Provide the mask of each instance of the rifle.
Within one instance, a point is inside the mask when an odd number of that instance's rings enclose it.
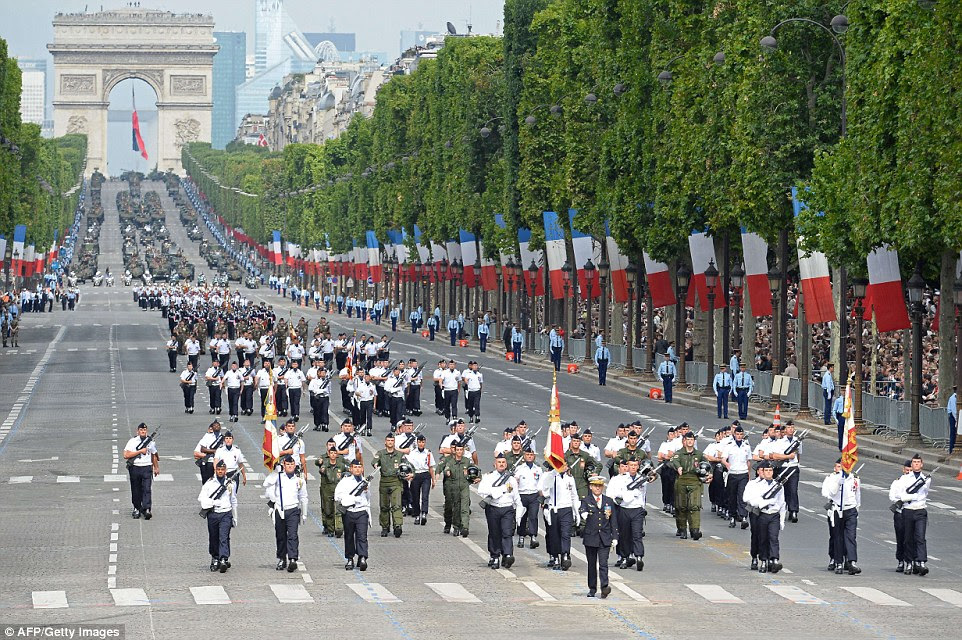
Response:
[[[476,424],[466,431],[459,441],[459,445],[465,448],[473,437],[478,427]]]
[[[775,482],[762,496],[764,500],[769,500],[775,497],[783,488],[792,475],[797,472],[798,467],[788,467],[776,478]]]
[[[646,473],[639,473],[637,478],[626,486],[626,490],[634,490],[644,486],[653,481],[655,476],[657,476],[658,472],[666,463],[663,461]]]
[[[212,460],[214,453],[206,454],[202,457],[195,460],[195,464],[200,468],[201,468]],[[208,448],[212,450],[215,450],[223,444],[224,437],[222,433],[218,431],[218,435]]]
[[[529,447],[536,437],[540,432],[543,428],[543,426],[536,431],[530,435],[526,435],[522,442],[522,452],[527,447]]]
[[[417,436],[424,427],[424,423],[420,423],[415,429],[412,433],[406,434],[407,437],[405,441],[399,448],[402,449],[407,449],[411,447],[416,441]]]
[[[501,476],[495,480],[492,486],[499,487],[506,483],[508,479],[512,477],[517,469],[523,462],[523,458],[519,458],[519,460],[515,462],[511,469],[507,469],[503,472],[501,472]]]
[[[835,520],[839,515],[841,510],[841,505],[839,505],[837,509],[833,501],[829,500],[824,506],[824,508],[827,512],[827,517],[829,521],[830,525],[834,526]],[[845,477],[844,473],[840,476],[839,491],[843,488]],[[857,478],[858,473],[864,466],[864,463],[850,475]]]
[[[158,428],[141,441],[137,449],[143,449],[148,447],[155,439],[160,430],[159,426]],[[129,470],[134,464],[134,461],[138,456],[134,456],[127,459],[126,462],[126,466]],[[145,455],[144,453],[139,455]]]
[[[374,473],[368,475],[349,492],[349,496],[358,497],[369,488],[370,484],[374,477],[374,475],[380,470],[376,469]],[[348,507],[339,502],[335,506],[339,513],[347,513]]]
[[[906,489],[906,493],[913,495],[917,494],[920,489],[933,477],[935,472],[941,467],[941,465],[932,470],[932,472],[927,476],[921,475]],[[898,500],[890,505],[890,510],[894,513],[900,513],[904,505],[903,500]]]
[[[795,439],[784,452],[783,455],[790,455],[796,452],[800,447],[802,441],[810,434],[810,430],[806,429],[798,434]]]
[[[302,437],[309,427],[306,423],[303,427],[293,434],[289,435],[289,440],[283,448],[284,450],[288,449],[292,449]]]
[[[234,471],[227,474],[225,483],[217,488],[214,492],[210,494],[209,498],[216,501],[222,497],[227,491],[231,489],[231,485],[235,482],[237,477],[240,473],[240,467]],[[200,508],[199,516],[206,519],[213,510],[213,506],[206,508]]]

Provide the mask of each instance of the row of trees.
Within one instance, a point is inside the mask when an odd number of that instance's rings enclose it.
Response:
[[[80,188],[67,195],[77,183],[86,155],[86,136],[70,135],[55,139],[43,139],[39,125],[22,122],[20,117],[21,73],[16,60],[8,56],[6,41],[0,38],[0,232],[9,239],[15,226],[19,224],[27,225],[27,243],[48,250],[56,228],[62,230],[71,223],[80,193]]]

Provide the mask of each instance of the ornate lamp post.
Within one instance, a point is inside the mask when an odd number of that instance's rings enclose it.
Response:
[[[782,367],[778,357],[781,337],[780,327],[777,326],[776,320],[779,316],[778,310],[779,294],[781,283],[781,272],[775,265],[768,271],[768,277],[769,285],[772,297],[772,305],[773,311],[771,329],[771,344],[772,370],[774,375],[778,375],[781,371]],[[807,384],[807,380],[802,380],[802,385]]]
[[[633,262],[630,260],[625,270],[627,283],[629,312],[627,316],[625,341],[626,349],[626,362],[624,370],[626,374],[630,374],[634,373],[633,359],[632,322],[632,316],[631,307],[633,300],[638,270]]]
[[[679,360],[677,368],[677,381],[678,385],[686,384],[686,358],[687,354],[686,343],[686,329],[687,322],[686,299],[691,276],[691,272],[685,264],[681,264],[676,270],[676,287],[677,291],[676,314],[676,350]]]
[[[599,332],[603,335],[607,335],[609,330],[608,321],[609,296],[608,293],[608,280],[610,272],[610,264],[603,257],[598,266],[601,290],[600,315],[600,327]]]
[[[733,291],[733,311],[734,315],[733,328],[733,340],[735,349],[740,348],[741,338],[740,333],[741,305],[745,272],[739,263],[731,272],[731,279]]]
[[[572,282],[571,277],[573,269],[569,261],[567,259],[562,268],[564,289],[565,293],[565,301],[563,305],[562,322],[562,326],[564,333],[564,349],[563,354],[566,360],[570,358],[569,345],[570,341],[569,320],[569,312],[568,303],[571,299]]]
[[[715,365],[714,360],[714,322],[715,312],[714,305],[719,277],[719,273],[714,263],[714,260],[710,260],[709,266],[705,271],[709,311],[708,316],[708,331],[707,376],[708,384],[706,391],[710,390],[714,374]]]
[[[596,268],[594,264],[589,257],[583,268],[584,269],[587,286],[587,311],[585,336],[586,348],[586,356],[589,356],[590,347],[590,343],[592,335],[592,315],[593,278]]]
[[[864,425],[862,407],[863,397],[863,336],[864,301],[868,284],[865,278],[857,277],[852,280],[854,299],[854,311],[856,319],[854,384],[854,420],[857,433],[860,433]]]
[[[922,292],[925,284],[920,272],[920,268],[918,265],[913,275],[909,280],[907,285],[912,323],[912,385],[910,429],[905,445],[916,448],[922,444],[920,432],[920,413],[922,373],[922,333],[921,329],[922,311]]]

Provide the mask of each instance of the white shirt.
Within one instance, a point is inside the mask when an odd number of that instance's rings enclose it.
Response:
[[[228,370],[224,375],[224,380],[225,384],[228,389],[237,389],[241,387],[243,380],[243,373],[239,370]]]
[[[306,378],[303,372],[299,369],[294,369],[292,368],[286,372],[284,378],[286,383],[290,389],[301,389],[306,381]]]
[[[520,510],[522,506],[518,489],[515,478],[509,474],[507,479],[500,487],[493,484],[501,478],[501,472],[495,470],[483,475],[477,489],[478,495],[487,499],[489,505],[496,507],[513,507],[517,510]]]
[[[468,391],[480,391],[483,383],[483,375],[479,372],[468,369],[463,372],[462,379],[465,383]]]
[[[186,383],[190,386],[196,386],[197,382],[197,372],[193,371],[185,370],[180,374],[180,380]]]
[[[323,397],[330,397],[330,388],[329,379],[316,377],[309,382],[308,387],[308,392],[312,395]]]
[[[434,464],[434,460],[432,452],[426,446],[423,450],[413,449],[405,456],[414,469],[415,473],[427,472]]]
[[[257,384],[257,389],[268,389],[272,384],[272,377],[270,372],[265,368],[261,368],[257,373],[255,377]]]
[[[678,448],[680,448],[674,439],[663,442],[656,453],[659,460],[668,460]]]
[[[222,355],[230,353],[230,344],[228,340],[222,338],[217,344],[217,353]]]
[[[287,347],[286,351],[286,355],[291,359],[298,360],[302,358],[304,354],[304,350],[302,346],[298,344],[292,344]]]
[[[519,492],[523,494],[529,494],[538,492],[541,488],[542,468],[537,464],[533,462],[531,463],[524,462],[515,469],[514,476],[517,482]]]
[[[601,462],[601,450],[597,445],[584,443],[582,445],[582,450],[585,451],[594,458],[597,462]]]
[[[342,433],[335,437],[335,446],[339,452],[347,449],[346,458],[348,462],[356,458],[357,446],[357,439],[355,434],[346,434]],[[347,442],[351,442],[349,446],[345,446]]]
[[[236,496],[236,492],[232,490],[226,491],[217,499],[212,499],[211,495],[216,493],[221,485],[220,481],[216,476],[209,479],[202,487],[198,496],[198,500],[203,509],[212,508],[215,513],[226,513],[231,511],[237,505]],[[226,476],[223,482],[227,482]]]
[[[496,457],[499,453],[503,453],[506,455],[510,452],[511,448],[512,439],[508,438],[501,441],[496,444],[494,450],[494,456]]]
[[[778,447],[778,440],[772,440],[770,437],[762,439],[753,451],[753,455],[757,455],[758,457],[763,458],[769,453],[773,451],[782,451]]]
[[[198,355],[200,351],[200,346],[199,342],[189,337],[185,342],[185,350],[188,356]]]
[[[750,483],[745,487],[743,498],[746,503],[754,507],[758,507],[765,513],[771,514],[780,512],[786,510],[785,495],[784,489],[779,491],[771,498],[765,498],[764,494],[778,484],[773,481],[759,480],[758,481]]]
[[[796,442],[797,442],[797,438],[793,436],[792,440],[789,440],[787,436],[784,436],[776,441],[772,446],[771,452],[775,453],[784,454],[786,450]],[[801,445],[799,442],[798,449],[794,450],[795,457],[787,460],[780,461],[785,467],[795,467],[799,466],[799,455],[801,452]]]
[[[202,453],[201,448],[211,448],[211,445],[216,441],[220,434],[220,432],[208,431],[210,432],[205,433],[199,441],[194,450],[195,453]]]
[[[288,510],[300,507],[303,509],[309,502],[308,493],[306,489],[306,484],[300,476],[296,475],[288,476],[284,471],[270,475],[275,477],[265,481],[266,497],[275,503],[275,510],[281,513]]]
[[[352,475],[348,475],[340,480],[335,488],[334,496],[334,500],[346,507],[352,512],[369,511],[370,507],[370,486],[366,487],[359,495],[355,496],[350,494],[363,481],[363,477],[360,481]]]
[[[574,508],[581,502],[578,498],[574,478],[567,471],[563,475],[553,470],[542,475],[540,492],[546,497],[546,506],[554,511],[566,508]],[[576,515],[575,520],[579,520]]]
[[[736,474],[747,473],[752,454],[751,447],[747,441],[742,440],[740,446],[736,440],[722,451],[722,458],[729,463],[729,474]]]
[[[608,442],[604,447],[604,451],[612,454],[616,454],[620,449],[624,448],[627,438],[613,437]]]
[[[374,385],[369,382],[363,380],[356,383],[355,387],[355,396],[359,398],[360,401],[370,401],[374,399],[376,395],[376,389]]]
[[[914,494],[908,493],[907,489],[916,482],[917,477],[925,477],[925,474],[920,472],[917,476],[915,472],[910,472],[900,477],[893,485],[893,490],[896,495],[896,499],[903,501],[903,509],[916,510],[925,509],[927,504],[927,498],[931,483],[931,477],[927,478],[923,486]]]
[[[849,475],[843,479],[842,471],[828,475],[823,482],[821,490],[822,496],[832,501],[837,508],[843,511],[847,509],[860,507],[861,500],[859,479],[853,475]]]
[[[628,485],[640,479],[640,473],[632,477],[627,473],[616,475],[612,479],[605,493],[612,499],[622,498],[623,500],[619,506],[626,509],[639,508],[644,508],[646,500],[647,484],[643,481],[638,487],[629,490]]]
[[[440,378],[442,390],[448,391],[458,389],[458,384],[463,376],[456,370],[444,369],[438,377]]]
[[[439,368],[435,369],[432,377],[435,381],[436,383],[440,384],[440,380],[442,373],[447,369],[443,369]]]
[[[392,375],[388,376],[384,382],[384,391],[393,397],[398,398],[404,398],[404,385],[403,374],[400,376],[396,376]]]
[[[224,460],[227,467],[228,472],[236,470],[240,464],[246,463],[246,459],[238,447],[232,446],[229,450],[226,445],[216,449],[213,457],[214,465],[220,460]]]
[[[144,467],[152,465],[151,456],[157,454],[157,450],[153,440],[147,446],[147,453],[131,458],[133,466]],[[128,440],[123,451],[137,452],[140,448],[140,444],[143,440],[138,436],[134,436]]]

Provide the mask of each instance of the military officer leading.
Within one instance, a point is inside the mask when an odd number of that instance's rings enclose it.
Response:
[[[477,489],[479,496],[485,500],[484,510],[488,528],[488,548],[490,559],[488,566],[496,570],[503,565],[507,569],[513,565],[515,559],[513,553],[513,534],[517,521],[520,520],[522,506],[516,480],[508,470],[505,455],[499,453],[495,460],[495,467],[493,471],[483,475]]]
[[[582,499],[579,509],[583,525],[583,533],[582,537],[588,564],[588,597],[596,597],[599,576],[601,584],[601,597],[606,598],[611,592],[608,576],[608,560],[612,542],[618,538],[617,518],[615,516],[617,510],[613,500],[604,494],[605,482],[601,476],[596,475],[589,478],[590,494]]]
[[[414,474],[410,484],[411,502],[411,507],[415,525],[425,525],[428,511],[430,490],[434,488],[436,484],[434,469],[434,457],[432,451],[426,447],[426,437],[419,433],[416,437],[416,447],[406,454],[405,458],[412,467]]]
[[[231,488],[227,476],[227,463],[221,459],[215,466],[215,475],[203,485],[198,496],[201,508],[208,511],[206,516],[209,540],[209,553],[211,557],[210,571],[219,571],[224,574],[230,566],[230,532],[236,521],[233,514],[237,505],[236,494]]]
[[[286,568],[288,572],[296,572],[299,549],[298,527],[301,521],[306,521],[307,514],[308,496],[305,482],[300,476],[295,474],[296,464],[294,456],[286,455],[281,458],[282,471],[275,476],[271,474],[265,483],[266,495],[274,523],[275,533],[277,564],[275,568],[279,571]]]
[[[340,507],[344,525],[344,554],[346,559],[345,570],[353,570],[357,557],[357,568],[362,571],[367,570],[368,548],[367,532],[370,520],[370,491],[368,482],[363,476],[363,463],[355,458],[350,464],[350,474],[343,477],[335,489],[334,500]]]
[[[140,423],[137,428],[137,435],[129,439],[124,448],[123,453],[124,458],[127,462],[133,510],[131,515],[135,520],[143,516],[145,520],[151,520],[152,495],[151,491],[152,479],[159,474],[159,458],[156,446],[152,437],[148,435],[148,429],[146,423]]]

